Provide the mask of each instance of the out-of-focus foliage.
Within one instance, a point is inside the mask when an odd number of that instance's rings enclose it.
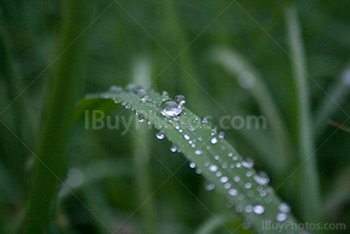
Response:
[[[226,70],[214,63],[210,52],[212,48],[222,47],[239,52],[258,71],[286,126],[286,130],[290,136],[297,136],[297,120],[293,117],[296,110],[296,100],[290,59],[283,50],[289,54],[285,18],[286,10],[293,2],[297,8],[305,47],[307,72],[313,80],[307,79],[309,93],[311,98],[311,109],[317,158],[318,174],[320,180],[324,222],[346,223],[350,228],[349,184],[348,175],[350,160],[349,133],[327,124],[328,120],[349,126],[346,120],[350,104],[348,97],[349,73],[345,73],[350,59],[350,2],[342,1],[336,4],[330,1],[242,1],[174,0],[111,1],[103,0],[82,8],[90,17],[83,33],[87,40],[85,51],[85,67],[79,68],[85,77],[78,96],[103,91],[115,84],[123,86],[133,81],[135,65],[139,58],[148,57],[152,87],[161,90],[167,90],[170,95],[183,94],[186,98],[186,106],[200,116],[213,116],[211,121],[215,126],[224,115],[265,115],[256,100]],[[16,229],[21,222],[26,209],[30,182],[35,157],[30,151],[37,152],[42,134],[43,111],[46,107],[57,55],[63,52],[58,48],[61,36],[63,1],[44,1],[24,0],[12,1],[0,0],[0,211],[0,233],[8,233]],[[70,176],[82,176],[83,182],[78,188],[71,187],[76,197],[63,189],[58,189],[58,197],[52,206],[52,215],[49,227],[50,233],[109,233],[99,220],[112,230],[122,225],[118,233],[145,233],[142,210],[137,183],[138,179],[134,171],[135,138],[120,121],[118,129],[84,130],[84,121],[75,126],[67,141],[66,153],[70,158],[66,166]],[[205,180],[187,166],[180,167],[187,159],[169,152],[170,142],[159,142],[155,138],[148,143],[148,148],[160,159],[162,163],[150,156],[149,161],[150,191],[155,192],[150,200],[142,199],[153,203],[157,219],[156,226],[159,233],[193,233],[201,226],[206,228],[215,214],[229,230],[234,230],[242,223],[237,217],[226,216],[229,211],[221,195],[205,190]],[[277,188],[298,165],[291,164],[285,174],[277,173],[279,165],[268,163],[265,156],[278,152],[269,127],[266,131],[250,129],[227,129],[225,139],[236,147],[240,154],[254,159],[257,168],[271,174],[271,186]],[[276,192],[290,204],[297,218],[302,221],[303,214],[296,197],[295,184],[300,182],[293,176]],[[130,114],[118,108],[112,115],[127,119]],[[292,138],[291,143],[292,151],[298,148],[298,141]],[[228,233],[222,225],[218,225],[217,233]],[[336,100],[340,107],[331,102],[329,98]],[[239,227],[241,233],[251,232]],[[157,131],[150,129],[150,134],[154,136]],[[342,233],[338,230],[328,233]],[[132,125],[140,124],[133,120]],[[170,173],[162,164],[175,174]],[[90,214],[88,207],[95,215]]]

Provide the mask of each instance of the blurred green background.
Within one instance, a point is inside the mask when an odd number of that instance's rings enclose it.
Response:
[[[151,86],[160,91],[165,90],[172,96],[179,94],[186,96],[186,106],[200,116],[211,116],[214,126],[223,115],[263,115],[249,92],[241,87],[230,73],[213,62],[210,50],[214,47],[221,46],[238,52],[246,58],[259,72],[286,123],[290,135],[295,134],[295,97],[293,91],[291,60],[288,55],[287,34],[285,15],[286,8],[293,4],[297,6],[307,60],[307,71],[311,78],[307,80],[311,103],[312,120],[316,122],[318,109],[327,99],[334,98],[341,107],[331,104],[329,119],[341,124],[349,117],[346,113],[350,106],[347,94],[350,78],[339,86],[339,82],[347,68],[350,56],[350,1],[241,1],[173,0],[101,1],[80,1],[78,10],[84,17],[75,19],[80,28],[77,39],[69,48],[73,49],[80,40],[85,40],[84,55],[79,58],[79,66],[75,67],[82,79],[79,95],[104,91],[113,85],[126,85],[134,81],[136,76],[142,74],[153,81]],[[56,190],[59,195],[52,207],[49,229],[49,233],[109,233],[99,220],[113,230],[120,226],[117,233],[206,233],[198,230],[215,216],[222,217],[223,223],[233,230],[240,225],[240,219],[235,216],[221,195],[205,190],[206,181],[186,165],[180,166],[187,160],[180,155],[169,152],[170,142],[156,140],[154,129],[139,132],[154,155],[147,153],[130,132],[123,133],[126,128],[116,129],[86,130],[82,123],[74,128],[67,141],[66,154],[70,156],[65,170],[68,174],[67,182],[76,196],[62,189]],[[44,110],[50,90],[57,56],[63,51],[59,46],[62,35],[62,17],[66,8],[63,1],[0,0],[0,17],[1,48],[0,55],[0,120],[0,233],[10,233],[17,228],[23,218],[27,202],[34,157],[28,149],[36,152],[43,128]],[[350,224],[350,184],[349,133],[323,122],[314,129],[315,145],[322,197],[322,210],[325,221]],[[285,178],[274,177],[274,168],[263,160],[262,151],[253,141],[269,142],[269,128],[265,130],[248,130],[231,129],[226,131],[226,138],[243,155],[255,159],[257,170],[263,170],[271,175],[271,185],[276,188]],[[297,217],[301,219],[293,188],[278,191],[279,195],[291,205]],[[111,115],[129,116],[133,114],[120,108]],[[226,229],[219,225],[214,233],[227,233]],[[343,88],[339,99],[333,86]],[[252,232],[241,227],[236,231],[243,234]],[[137,154],[142,154],[146,163],[137,161]],[[264,147],[273,152],[274,143],[270,143]],[[9,77],[16,77],[14,83],[8,82]],[[15,137],[5,125],[9,127],[19,138]],[[138,71],[143,63],[146,69]],[[21,106],[25,106],[26,112],[21,111]]]

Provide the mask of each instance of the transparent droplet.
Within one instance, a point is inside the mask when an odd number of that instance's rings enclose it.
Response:
[[[120,87],[114,85],[110,87],[110,92],[114,92],[118,93],[122,91],[123,89]]]
[[[162,100],[165,101],[169,99],[169,96],[167,92],[165,91],[163,91],[162,94]]]
[[[270,181],[269,177],[268,176],[265,172],[259,172],[259,173],[254,175],[253,177],[256,182],[261,185],[267,185]]]
[[[138,121],[140,122],[144,122],[145,118],[146,117],[142,114],[141,113],[138,117]]]
[[[220,182],[225,183],[228,181],[228,177],[224,176],[220,178]]]
[[[245,207],[245,212],[247,213],[251,213],[253,210],[253,206],[249,205]]]
[[[165,138],[165,135],[164,131],[159,131],[156,135],[157,139],[161,140]]]
[[[209,166],[209,170],[212,172],[216,172],[218,169],[217,165],[213,165],[215,164]]]
[[[236,189],[232,188],[228,191],[229,195],[233,196],[237,196],[238,195],[238,191]]]
[[[185,97],[182,95],[178,95],[176,96],[175,97],[175,101],[180,105],[184,105],[186,101],[185,102]]]
[[[224,139],[225,133],[222,131],[221,130],[218,134],[218,136],[220,139]]]
[[[208,118],[206,117],[202,117],[201,123],[202,121],[203,124],[207,124],[208,122]]]
[[[161,114],[166,117],[174,117],[180,115],[181,111],[182,113],[183,108],[182,106],[173,101],[165,101],[161,104],[160,108],[161,110]]]
[[[210,183],[206,185],[205,188],[207,191],[211,191],[215,189],[215,185],[211,183]]]
[[[288,204],[284,203],[281,203],[278,207],[281,212],[284,213],[289,213],[291,209]]]
[[[197,155],[201,155],[202,153],[202,151],[200,150],[195,150],[195,154]]]
[[[196,166],[196,164],[192,162],[189,164],[190,169],[191,168],[195,168]]]
[[[216,137],[214,137],[211,139],[211,143],[214,144],[218,143],[218,141]]]
[[[254,213],[259,215],[264,213],[265,209],[264,207],[260,205],[256,205],[254,208]]]
[[[246,158],[246,160],[242,162],[242,166],[246,168],[252,168],[254,165],[254,161],[250,158]]]
[[[184,137],[186,140],[190,140],[190,137],[186,134],[185,133]]]
[[[176,145],[172,145],[170,149],[170,151],[174,153],[177,152],[178,149]]]
[[[287,218],[287,214],[283,213],[279,213],[276,217],[277,221],[280,222],[284,222]]]

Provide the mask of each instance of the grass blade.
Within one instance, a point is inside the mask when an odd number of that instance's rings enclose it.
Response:
[[[210,53],[210,57],[212,61],[218,64],[231,73],[238,81],[242,88],[247,89],[251,94],[259,106],[260,109],[267,118],[272,129],[272,133],[276,143],[277,143],[279,151],[282,156],[276,155],[275,159],[278,163],[280,173],[286,170],[291,152],[290,137],[287,132],[287,128],[275,103],[259,74],[247,60],[241,55],[235,51],[224,48],[213,48]]]
[[[324,96],[316,111],[315,118],[316,118],[315,122],[314,129],[317,129],[317,136],[315,137],[320,137],[327,127],[327,123],[333,115],[339,108],[335,103],[340,104],[344,101],[346,97],[349,92],[350,80],[350,65],[348,65],[339,78],[327,91],[328,95]]]
[[[99,94],[94,97],[88,96],[92,100],[100,98],[106,100],[113,100],[117,103],[121,102],[127,109],[134,110],[140,119],[144,119],[149,121],[159,130],[163,131],[166,137],[177,146],[192,163],[199,169],[206,178],[214,184],[219,192],[225,195],[228,201],[253,229],[263,233],[278,233],[280,230],[262,230],[262,225],[264,221],[269,220],[276,224],[287,220],[292,223],[296,223],[292,214],[283,213],[280,209],[281,202],[274,192],[272,188],[267,185],[252,167],[252,163],[248,160],[244,160],[227,141],[219,137],[217,133],[207,124],[201,122],[199,117],[184,107],[180,115],[173,117],[169,117],[161,115],[162,108],[171,100],[167,96],[163,96],[151,90],[147,91],[129,85],[126,89],[120,88],[115,88],[111,91]]]
[[[50,219],[50,207],[57,191],[57,187],[63,175],[63,170],[66,165],[67,160],[64,154],[65,142],[70,130],[74,107],[80,84],[82,53],[84,46],[84,39],[77,40],[74,44],[71,44],[81,32],[87,15],[81,8],[83,4],[84,8],[91,4],[84,4],[78,0],[72,1],[64,1],[63,14],[64,14],[63,33],[62,43],[59,49],[64,51],[59,58],[54,75],[53,84],[53,89],[49,97],[48,108],[46,114],[47,121],[45,122],[39,151],[37,154],[40,160],[36,160],[31,189],[29,197],[29,206],[22,226],[18,233],[44,233]]]
[[[296,140],[299,150],[299,164],[303,164],[300,175],[299,182],[300,187],[298,191],[301,209],[300,214],[304,221],[313,222],[318,222],[321,214],[321,204],[319,182],[315,157],[314,152],[314,147],[311,116],[310,111],[311,110],[309,93],[307,88],[306,65],[304,48],[301,36],[301,29],[298,21],[296,8],[292,7],[286,11],[285,17],[288,33],[288,41],[292,58],[292,65],[294,73],[295,94],[296,100],[296,114],[297,125],[296,127],[297,131]]]
[[[138,194],[139,205],[146,201],[141,210],[141,214],[143,223],[143,232],[146,234],[152,234],[158,232],[157,227],[157,220],[156,211],[152,194],[150,160],[151,156],[144,146],[149,146],[151,137],[149,132],[147,131],[147,127],[143,125],[138,127],[140,128],[134,129],[135,133],[135,139],[133,139],[133,147],[134,166],[136,174],[136,190]],[[148,87],[151,81],[151,68],[149,61],[147,57],[140,57],[135,61],[133,78],[135,83],[144,87]],[[142,143],[141,145],[140,140]]]

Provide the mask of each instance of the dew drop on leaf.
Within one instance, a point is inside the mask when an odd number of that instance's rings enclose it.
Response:
[[[159,131],[156,135],[157,139],[161,140],[165,138],[165,133],[163,131]]]
[[[161,114],[166,117],[174,117],[180,115],[181,111],[182,113],[183,108],[182,106],[173,101],[165,101],[161,104],[160,108]]]

